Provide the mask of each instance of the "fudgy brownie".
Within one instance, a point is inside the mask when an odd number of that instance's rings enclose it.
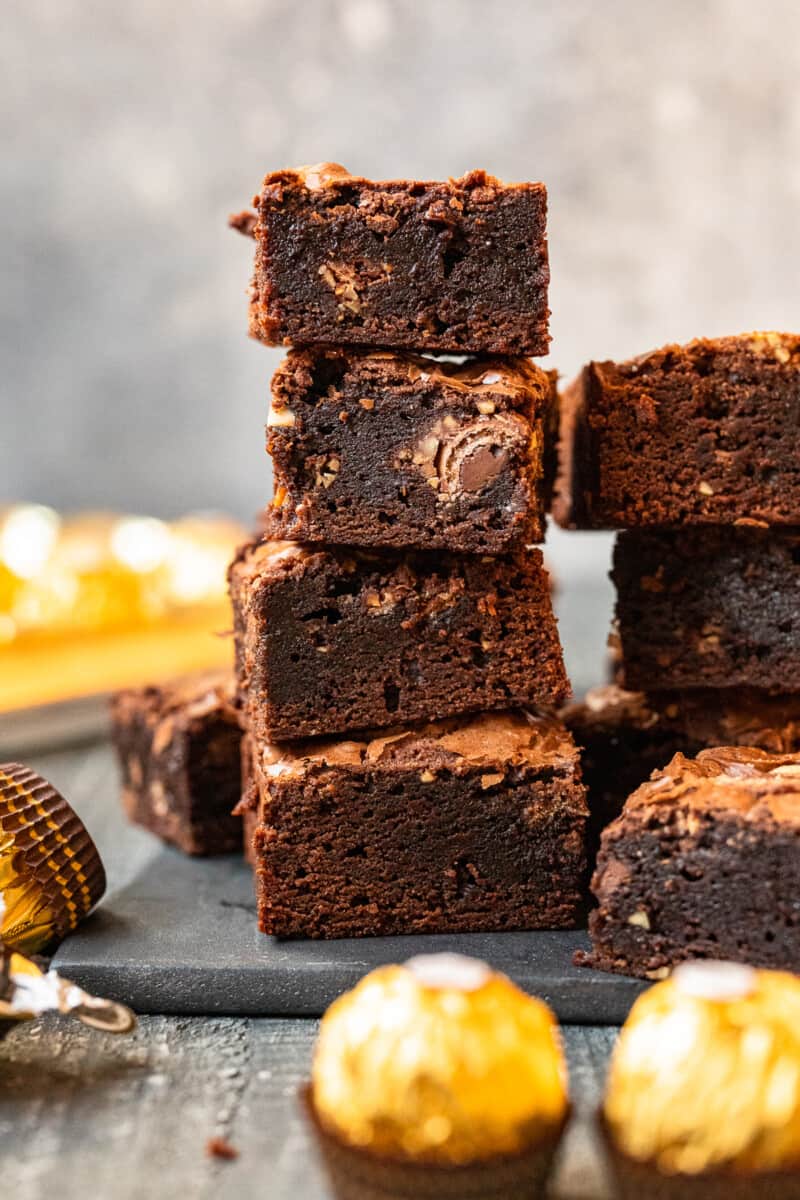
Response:
[[[461,366],[403,353],[334,350],[293,350],[273,377],[267,448],[272,457],[276,493],[268,521],[272,537],[342,545],[439,548],[453,551],[499,553],[517,545],[543,540],[553,473],[557,416],[555,379],[525,359],[483,359]]]
[[[112,735],[122,773],[124,804],[130,819],[191,855],[208,855],[236,851],[242,847],[242,821],[231,813],[240,799],[240,730],[234,705],[235,684],[229,673],[215,673],[168,684],[120,691],[111,699]]]
[[[364,739],[287,744],[279,748],[253,739],[254,774],[258,789],[259,823],[255,837],[260,928],[278,936],[330,937],[404,933],[569,927],[574,924],[580,906],[585,862],[584,841],[586,806],[577,753],[571,737],[561,723],[520,711],[455,719],[365,735]]]
[[[723,524],[758,522],[770,525],[800,525],[800,335],[754,333],[667,347],[625,363],[591,362],[562,397],[561,468],[554,513],[560,524],[574,528],[673,527],[690,523]]]
[[[796,899],[800,882],[800,754],[772,754],[744,746],[703,750],[694,760],[680,754],[630,796],[620,817],[605,830],[591,887],[599,903],[589,922],[592,950],[586,961],[601,969],[651,978],[662,978],[678,960],[698,958],[719,958],[796,971],[800,970],[800,908]]]
[[[384,346],[457,353],[544,355],[548,350],[548,295],[549,273],[546,232],[547,191],[542,183],[505,184],[480,170],[447,182],[373,181],[350,175],[343,167],[329,163],[268,174],[255,201],[257,220],[246,213],[230,219],[233,225],[257,239],[250,319],[251,334],[268,343]]]
[[[780,753],[800,752],[800,695],[774,695],[747,688],[702,689],[671,693],[630,692],[612,684],[592,689],[581,701],[566,706],[559,714],[581,750],[582,773],[589,799],[590,847],[596,847],[602,829],[620,814],[626,798],[656,770],[663,767],[679,752],[691,757],[703,749],[724,745],[743,745]]]
[[[386,554],[267,541],[245,545],[230,568],[239,694],[246,728],[255,737],[277,740],[362,729],[519,705],[551,708],[567,697],[568,685],[541,552],[530,548],[505,557],[458,557],[440,553]]]
[[[616,615],[619,643],[618,682],[634,690],[749,686],[784,692],[800,692],[800,535],[746,528],[705,527],[670,532],[632,531],[617,536],[612,577],[617,589]]]

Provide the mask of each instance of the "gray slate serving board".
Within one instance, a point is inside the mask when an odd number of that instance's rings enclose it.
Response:
[[[95,837],[107,869],[111,889],[100,910],[62,945],[54,961],[57,969],[92,990],[126,1002],[139,1012],[248,1015],[318,1015],[341,992],[378,964],[406,959],[416,953],[448,949],[479,956],[552,1004],[562,1021],[589,1024],[620,1023],[643,985],[633,980],[572,966],[573,951],[589,945],[585,932],[538,932],[279,943],[257,932],[251,873],[239,857],[194,861],[161,846],[155,838],[126,824],[120,811],[118,778],[109,747],[101,744],[76,760],[75,753],[50,754],[34,763],[69,798]],[[558,597],[562,632],[576,694],[603,675],[604,645],[609,616],[609,588],[595,580],[565,589]]]
[[[584,931],[422,936],[321,941],[278,941],[257,933],[251,873],[238,857],[194,862],[171,850],[160,850],[141,872],[61,947],[54,962],[60,971],[96,993],[114,996],[140,1012],[287,1015],[318,1015],[340,994],[373,967],[424,952],[455,950],[482,958],[548,1002],[563,1021],[597,1024],[621,1022],[642,987],[636,981],[572,966],[572,952],[588,944]]]

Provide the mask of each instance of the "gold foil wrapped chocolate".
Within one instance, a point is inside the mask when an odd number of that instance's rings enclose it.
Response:
[[[0,943],[0,1040],[22,1022],[32,1019],[48,1011],[55,1011],[74,1017],[92,1028],[115,1034],[130,1033],[136,1027],[136,1018],[130,1009],[118,1003],[90,995],[51,969],[45,972],[25,956]]]
[[[246,532],[228,517],[198,513],[170,523],[149,517],[90,512],[63,519],[51,509],[36,505],[14,505],[0,511],[0,712],[230,664],[230,642],[215,635],[231,627],[225,569]]]
[[[0,898],[4,906],[0,922],[0,938],[7,945],[31,955],[52,948],[77,926],[101,898],[105,890],[105,872],[97,850],[85,827],[68,803],[45,779],[21,764],[0,764]]]
[[[708,1172],[739,1175],[800,1169],[800,979],[787,973],[757,970],[739,964],[700,962],[681,965],[669,979],[649,989],[634,1005],[620,1035],[611,1062],[603,1108],[604,1125],[613,1147],[628,1159],[650,1164],[663,1173],[693,1176]]]
[[[405,966],[386,966],[371,973],[330,1007],[322,1022],[312,1070],[311,1099],[316,1118],[324,1130],[349,1145],[379,1156],[427,1164],[461,1165],[520,1153],[558,1136],[568,1108],[565,1068],[555,1019],[547,1006],[523,993],[508,980],[477,961],[456,955],[432,955],[410,960]]]

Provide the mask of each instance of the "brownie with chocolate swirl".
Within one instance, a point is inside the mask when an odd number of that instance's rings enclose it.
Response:
[[[372,547],[421,547],[462,552],[501,553],[517,545],[543,541],[554,468],[557,414],[555,378],[525,359],[479,358],[460,366],[398,351],[292,350],[274,375],[267,433],[276,493],[264,523],[273,537],[309,542]]]

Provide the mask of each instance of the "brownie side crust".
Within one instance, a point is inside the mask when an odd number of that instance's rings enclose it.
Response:
[[[122,772],[123,802],[130,819],[191,855],[210,855],[235,851],[242,847],[242,821],[232,813],[240,798],[240,731],[234,706],[234,682],[229,673],[213,673],[160,686],[124,690],[115,694],[111,701],[112,737]]]
[[[336,548],[313,548],[292,543],[260,542],[244,547],[230,569],[230,582],[234,613],[237,679],[245,726],[253,736],[270,741],[377,727],[519,705],[553,708],[567,698],[568,685],[541,552],[532,548],[504,558],[458,557],[442,554],[381,555]]]
[[[433,722],[420,728],[371,733],[361,740],[294,743],[278,748],[256,742],[255,773],[259,796],[259,824],[255,837],[260,928],[281,937],[338,937],[406,933],[571,927],[581,906],[586,808],[577,753],[568,732],[556,721],[515,712]]]
[[[733,529],[720,527],[667,532],[629,531],[617,536],[611,577],[617,589],[616,615],[621,652],[618,681],[629,689],[676,689],[702,687],[754,687],[783,692],[800,691],[800,612],[797,601],[800,584],[800,536],[748,528]]]
[[[269,344],[362,345],[473,354],[538,355],[547,354],[549,272],[546,233],[546,189],[540,182],[506,185],[481,170],[447,182],[386,181],[376,182],[353,176],[334,163],[267,174],[255,203],[258,218],[253,228],[256,252],[250,315],[250,333]],[[246,222],[237,217],[233,223],[249,232]]]
[[[600,529],[673,527],[694,523],[715,525],[756,522],[772,526],[800,525],[800,335],[774,333],[753,333],[666,347],[628,362],[591,362],[562,397],[561,471],[553,513],[559,523],[569,528]]]
[[[597,968],[649,978],[662,978],[676,962],[694,958],[718,958],[795,971],[800,970],[800,905],[797,900],[800,871],[800,757],[741,747],[725,747],[702,751],[693,761],[680,754],[630,797],[620,817],[605,830],[591,887],[599,904],[588,921],[593,951],[584,961]]]
[[[552,482],[557,406],[555,378],[526,360],[477,359],[462,367],[403,353],[305,349],[291,351],[273,377],[267,446],[272,457],[276,496],[268,516],[270,536],[303,542],[373,547],[412,547],[498,554],[518,545],[543,541]]]

